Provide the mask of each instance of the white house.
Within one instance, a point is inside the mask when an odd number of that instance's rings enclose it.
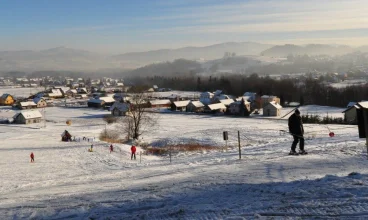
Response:
[[[280,116],[281,114],[281,112],[282,106],[278,103],[274,101],[270,102],[263,107],[263,116]]]
[[[14,122],[14,123],[19,124],[23,124],[40,123],[42,120],[42,114],[37,110],[33,110],[31,111],[22,111],[13,116]]]

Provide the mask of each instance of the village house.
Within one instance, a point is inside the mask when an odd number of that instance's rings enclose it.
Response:
[[[86,88],[77,88],[77,93],[80,94],[88,94],[88,92]]]
[[[218,101],[223,104],[227,107],[231,105],[229,104],[231,104],[235,101],[232,99],[223,99]]]
[[[130,107],[130,104],[126,103],[116,102],[110,107],[111,114],[114,116],[126,116],[129,111]]]
[[[158,99],[156,100],[150,100],[148,103],[150,108],[170,108],[171,106],[171,101],[167,99],[163,99],[163,100]]]
[[[203,92],[205,93],[201,93],[200,96],[200,101],[204,104],[210,104],[212,99],[213,99],[214,95],[213,93],[209,92]]]
[[[32,101],[25,101],[23,102],[18,102],[16,106],[17,106],[17,108],[22,110],[25,109],[30,109],[37,108],[37,104]]]
[[[225,113],[227,108],[226,107],[224,104],[220,103],[215,103],[217,104],[211,104],[206,106],[204,110],[205,112],[210,113]]]
[[[233,115],[240,115],[241,113],[241,105],[242,101],[240,100],[241,101],[234,102],[230,104],[229,109],[229,113]],[[245,109],[250,113],[251,111],[250,104],[251,103],[245,100],[244,101],[244,111]]]
[[[0,98],[0,105],[9,105],[9,106],[13,105],[15,101],[13,97],[14,96],[12,96],[9,94],[5,94],[7,93],[3,94]]]
[[[47,102],[42,98],[34,98],[33,101],[37,106],[37,108],[42,108],[47,107]]]
[[[177,101],[172,103],[171,108],[172,111],[186,111],[186,108],[190,101],[188,100],[184,100],[186,101]]]
[[[261,101],[262,107],[266,106],[268,103],[273,102],[280,105],[280,99],[276,96],[263,95],[262,97],[261,95]]]
[[[350,105],[350,102],[349,105],[347,105],[351,107],[348,107],[345,111],[341,112],[344,113],[344,120],[346,123],[353,124],[357,124],[357,109],[360,109],[362,105],[368,105],[368,101],[362,101],[364,102],[360,102],[353,104],[355,105]]]
[[[57,89],[51,89],[51,92],[49,93],[48,94],[49,97],[52,98],[64,98],[64,94],[62,90],[59,88]]]
[[[30,111],[22,111],[13,116],[14,121],[12,122],[18,124],[23,124],[40,123],[42,120],[42,114],[37,110],[34,110]]]
[[[99,97],[97,98],[93,98],[89,99],[87,105],[89,106],[87,107],[98,108],[109,108],[115,103],[115,99],[112,97]]]
[[[271,116],[276,117],[281,115],[281,112],[282,106],[278,103],[274,101],[273,101],[271,102],[270,102],[263,107],[263,116]]]
[[[78,93],[76,89],[68,89],[70,90],[66,91],[65,95],[69,97],[75,97]]]
[[[203,103],[199,101],[192,101],[187,105],[186,110],[188,112],[195,112],[197,113],[202,112],[204,111],[204,107],[205,107]]]

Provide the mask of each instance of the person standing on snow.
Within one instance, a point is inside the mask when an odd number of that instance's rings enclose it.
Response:
[[[34,162],[34,155],[32,151],[30,155],[31,161],[31,163]]]
[[[133,156],[135,161],[136,159],[136,147],[133,145],[131,148],[131,160],[133,160]]]
[[[110,148],[110,153],[113,152],[113,145],[111,143]]]
[[[304,130],[301,115],[300,117],[300,112],[297,108],[294,113],[294,114],[291,115],[288,120],[288,125],[290,134],[293,135],[294,140],[291,147],[291,151],[290,151],[289,155],[298,155],[298,153],[296,151],[296,147],[299,141],[299,150],[300,148],[299,154],[307,154],[307,153],[304,149],[304,136],[303,138]]]

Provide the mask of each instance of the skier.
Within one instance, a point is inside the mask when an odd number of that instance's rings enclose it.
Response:
[[[290,134],[293,135],[294,140],[291,147],[291,151],[290,151],[289,155],[298,155],[298,153],[296,151],[296,147],[299,141],[299,147],[300,149],[299,154],[307,154],[307,153],[304,149],[304,136],[303,138],[304,130],[301,115],[300,117],[300,112],[297,108],[294,113],[294,114],[291,115],[288,120],[288,125]]]
[[[93,144],[91,144],[91,146],[90,151],[93,152]]]
[[[31,163],[34,162],[34,155],[32,151],[30,155],[31,161]]]
[[[113,152],[113,145],[111,143],[110,148],[110,153]]]
[[[136,151],[136,147],[133,145],[131,148],[131,160],[133,160],[133,156],[135,161],[136,159],[136,153],[135,155]]]

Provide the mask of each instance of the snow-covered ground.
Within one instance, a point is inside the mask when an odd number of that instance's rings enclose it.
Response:
[[[287,156],[293,138],[278,131],[287,128],[286,120],[229,117],[189,114],[156,114],[159,119],[157,126],[149,132],[143,135],[143,141],[158,146],[164,142],[173,143],[189,142],[211,144],[219,147],[219,151],[173,154],[171,164],[168,155],[163,157],[144,155],[135,161],[130,160],[129,145],[115,144],[115,152],[109,153],[108,144],[98,140],[99,133],[106,127],[101,117],[109,112],[84,108],[78,109],[53,107],[46,109],[47,123],[24,125],[0,125],[0,219],[251,219],[268,218],[285,219],[286,217],[308,219],[315,218],[348,219],[359,218],[363,219],[368,217],[368,177],[367,173],[368,161],[366,155],[365,141],[358,138],[357,126],[332,125],[327,127],[318,125],[305,125],[306,135],[306,148],[311,154],[303,156]],[[66,129],[74,136],[90,138],[94,145],[94,153],[87,152],[91,142],[61,142],[60,134]],[[238,159],[237,131],[240,131],[242,159]],[[225,143],[222,139],[222,134],[225,130],[229,132],[228,149],[224,149]],[[35,155],[35,163],[30,163],[29,155],[32,151]],[[13,111],[5,108],[0,110],[0,115]],[[335,138],[328,137],[329,129],[335,133]],[[69,126],[65,123],[69,118],[73,123]],[[321,107],[319,113],[324,112],[326,107]]]
[[[345,80],[345,81],[337,83],[333,83],[329,85],[336,88],[344,88],[350,86],[364,85],[364,84],[368,83],[368,81],[366,80]]]
[[[36,93],[44,90],[44,88],[42,87],[32,87],[28,88],[16,86],[1,86],[0,89],[0,95],[7,93],[12,95],[16,97],[27,97],[31,95],[36,94]]]

